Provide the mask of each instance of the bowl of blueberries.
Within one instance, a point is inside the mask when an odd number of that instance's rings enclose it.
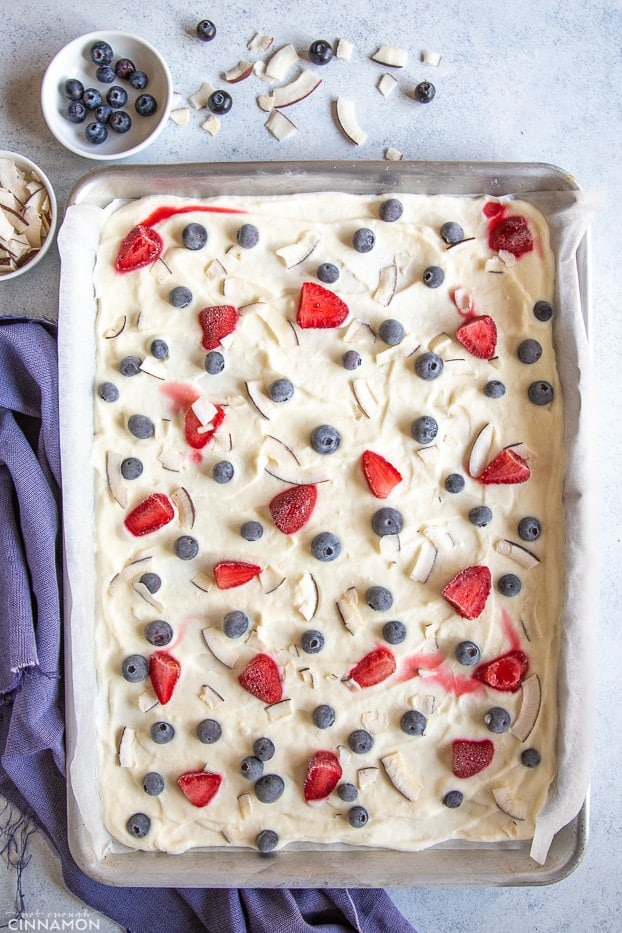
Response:
[[[111,160],[124,158],[143,150],[159,136],[169,116],[173,91],[170,70],[161,55],[146,41],[127,33],[112,31],[101,31],[76,38],[57,53],[46,69],[41,88],[41,107],[48,127],[59,142],[72,152],[90,159]]]

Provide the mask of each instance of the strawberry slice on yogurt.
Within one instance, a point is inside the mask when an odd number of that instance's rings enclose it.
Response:
[[[119,273],[128,273],[150,265],[160,257],[164,247],[163,241],[159,234],[153,228],[140,224],[132,228],[121,243],[113,265]]]
[[[124,524],[128,531],[137,538],[156,531],[168,524],[174,517],[174,507],[170,498],[164,493],[154,493],[142,501],[126,516]]]
[[[181,665],[172,655],[165,651],[159,651],[152,654],[149,661],[149,675],[153,689],[160,703],[164,705],[170,701],[181,672]]]
[[[194,806],[200,808],[208,805],[216,795],[222,783],[223,779],[222,775],[215,772],[203,771],[198,770],[185,772],[178,777],[177,784],[180,789],[189,802]]]
[[[308,763],[303,790],[304,798],[306,802],[321,800],[329,796],[337,785],[342,775],[342,768],[336,755],[331,750],[318,750],[312,756]]]

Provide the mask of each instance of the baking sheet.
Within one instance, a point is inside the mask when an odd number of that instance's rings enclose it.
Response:
[[[74,190],[58,240],[62,261],[59,326],[61,433],[65,497],[67,712],[70,842],[74,856],[86,873],[109,884],[244,886],[331,886],[441,884],[539,884],[559,880],[577,865],[587,839],[587,792],[590,771],[595,682],[595,628],[597,613],[597,574],[584,542],[592,540],[595,490],[585,435],[591,408],[589,382],[589,286],[588,282],[590,199],[565,172],[548,165],[442,163],[351,163],[275,163],[117,167],[89,173]],[[93,720],[95,665],[93,650],[94,601],[92,539],[87,516],[93,514],[88,462],[75,451],[90,449],[90,407],[94,362],[92,270],[105,208],[114,200],[153,195],[273,194],[338,189],[354,193],[414,191],[423,194],[514,194],[533,203],[547,218],[557,259],[556,305],[565,311],[555,318],[555,337],[566,412],[566,447],[569,465],[565,494],[569,559],[568,590],[562,629],[560,772],[532,844],[516,842],[481,845],[450,843],[413,853],[348,848],[345,860],[342,847],[289,847],[268,860],[252,851],[227,848],[170,855],[129,850],[105,837],[98,805]],[[577,672],[583,687],[576,690]]]

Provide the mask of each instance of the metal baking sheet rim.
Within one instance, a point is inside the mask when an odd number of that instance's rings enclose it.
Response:
[[[482,844],[451,842],[412,852],[338,846],[310,848],[298,843],[269,858],[247,849],[194,850],[176,855],[132,850],[99,856],[94,849],[83,824],[71,784],[68,779],[68,842],[75,861],[88,876],[106,885],[175,886],[265,887],[456,886],[479,885],[504,886],[528,886],[554,884],[574,872],[585,854],[589,829],[589,791],[578,814],[554,837],[544,866],[529,858],[530,841]],[[548,163],[426,162],[319,162],[220,163],[114,166],[91,171],[73,187],[67,206],[85,204],[104,206],[112,199],[171,194],[196,197],[223,192],[216,186],[219,181],[243,194],[249,184],[253,193],[285,193],[290,190],[321,190],[328,184],[354,191],[413,191],[423,194],[478,195],[525,195],[534,192],[581,190],[571,173]],[[586,334],[590,336],[589,241],[587,233],[577,251],[577,273]],[[67,758],[70,762],[74,743],[73,678],[71,671],[71,624],[65,626],[67,678],[66,682]],[[71,619],[71,591],[66,579],[65,620]],[[216,854],[217,866],[208,864]]]

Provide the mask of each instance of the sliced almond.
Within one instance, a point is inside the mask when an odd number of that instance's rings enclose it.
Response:
[[[486,423],[479,431],[474,440],[470,451],[468,469],[471,476],[475,478],[481,475],[488,462],[494,436],[494,429],[492,423]]]
[[[525,821],[528,811],[527,804],[524,800],[514,797],[510,789],[506,787],[497,787],[492,790],[493,797],[500,810],[510,817],[519,821]]]
[[[219,629],[212,627],[203,629],[203,635],[206,645],[214,657],[227,668],[232,669],[237,661],[239,656],[239,649],[237,641],[229,638]]]
[[[121,472],[121,464],[123,460],[122,456],[113,451],[108,451],[106,457],[106,473],[108,485],[111,494],[117,503],[123,508],[127,508],[128,502],[128,496],[127,489],[124,484]]]
[[[280,248],[275,251],[278,256],[284,261],[287,268],[289,269],[298,265],[309,257],[317,247],[320,241],[319,235],[315,231],[308,230],[302,232],[294,243],[289,244]]]
[[[399,47],[386,44],[382,44],[372,57],[372,60],[391,67],[404,67],[408,59],[408,51]]]
[[[541,683],[537,674],[531,674],[523,683],[521,687],[522,695],[521,707],[518,715],[510,727],[510,733],[522,742],[527,740],[533,729],[538,717],[541,705]]]
[[[495,550],[499,553],[508,557],[523,568],[530,569],[539,565],[540,559],[532,552],[523,546],[511,541],[507,539],[501,539],[495,543]]]
[[[367,138],[367,134],[361,127],[358,121],[355,101],[348,99],[339,96],[336,103],[336,112],[338,124],[348,139],[357,145],[363,144]]]
[[[395,788],[407,799],[412,802],[417,800],[422,789],[422,784],[417,781],[413,776],[408,773],[400,751],[399,750],[382,758],[381,761],[388,778]]]

